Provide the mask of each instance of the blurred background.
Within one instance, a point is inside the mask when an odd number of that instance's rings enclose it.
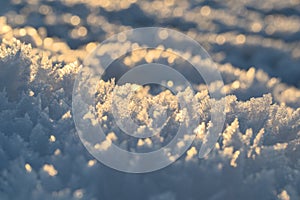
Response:
[[[233,0],[225,1],[213,0],[209,1],[197,0],[188,1],[176,0],[139,1],[135,0],[14,0],[2,0],[0,10],[1,18],[0,23],[1,27],[0,31],[1,37],[7,37],[13,35],[22,40],[40,48],[57,52],[64,52],[64,54],[56,59],[60,62],[72,61],[84,57],[84,51],[79,57],[67,51],[70,49],[81,49],[85,51],[91,50],[95,45],[111,35],[132,28],[152,26],[156,26],[176,29],[188,35],[203,45],[216,62],[223,64],[229,63],[236,67],[247,69],[254,67],[262,70],[272,77],[278,77],[285,83],[299,87],[300,65],[300,0],[288,0],[284,1],[276,0],[261,1],[257,0],[241,1]]]

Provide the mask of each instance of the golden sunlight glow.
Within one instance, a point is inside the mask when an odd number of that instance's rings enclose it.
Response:
[[[32,170],[32,168],[30,164],[26,163],[25,166],[25,168],[27,172],[31,172]]]
[[[57,175],[58,172],[57,171],[54,167],[54,166],[49,164],[45,164],[43,167],[43,170],[49,174],[50,176],[54,176]]]

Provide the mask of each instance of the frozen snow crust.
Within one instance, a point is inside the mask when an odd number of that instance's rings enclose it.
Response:
[[[172,166],[152,174],[136,175],[119,173],[95,161],[87,152],[76,135],[70,107],[71,102],[69,89],[79,68],[76,63],[57,66],[47,59],[34,54],[34,49],[14,39],[11,43],[3,41],[1,51],[1,74],[9,74],[13,68],[18,76],[4,76],[2,85],[3,89],[8,82],[15,87],[6,87],[1,94],[1,126],[1,199],[21,199],[25,197],[29,199],[74,199],[83,195],[82,199],[118,199],[119,195],[125,198],[163,198],[168,199],[219,196],[223,198],[230,198],[238,196],[245,198],[273,198],[283,191],[287,191],[288,195],[298,198],[299,170],[299,148],[300,110],[298,106],[299,100],[289,99],[289,93],[277,93],[278,88],[286,91],[290,90],[295,94],[300,92],[295,88],[286,86],[275,79],[271,79],[261,71],[256,71],[252,68],[246,72],[227,65],[219,66],[229,93],[237,93],[245,98],[255,88],[260,88],[261,93],[255,95],[263,96],[240,102],[235,95],[230,95],[220,101],[226,101],[226,126],[216,146],[206,159],[198,160],[197,152],[210,125],[209,117],[210,101],[216,101],[209,98],[207,91],[199,87],[199,91],[196,95],[198,112],[201,117],[201,123],[195,131],[196,140],[186,154]],[[140,151],[149,151],[155,142],[159,144],[159,136],[154,140],[131,141],[118,136],[119,133],[111,117],[109,101],[102,101],[111,96],[111,91],[115,86],[114,81],[101,81],[98,86],[99,101],[97,105],[99,120],[104,122],[108,135],[114,140],[117,136],[117,142],[124,148],[134,148]],[[141,110],[132,109],[140,123],[147,123],[142,116],[137,116],[153,101],[164,101],[171,109],[178,109],[173,100],[174,94],[167,92],[163,92],[145,101],[141,95],[137,95],[135,102],[142,106]],[[176,120],[168,128],[167,132],[176,128]],[[146,87],[138,94],[150,95]],[[242,85],[238,89],[234,86],[237,81]],[[163,139],[168,140],[169,134]],[[234,83],[229,81],[234,77]]]
[[[143,1],[130,4],[128,8],[112,4],[106,7],[94,0],[87,3],[63,1],[59,2],[19,1],[12,3],[4,1],[10,13],[1,6],[1,13],[8,17],[1,17],[0,22],[1,45],[0,56],[0,199],[102,199],[147,199],[151,200],[200,199],[300,199],[300,170],[300,112],[299,67],[299,28],[293,22],[299,20],[299,10],[295,5],[295,1],[271,1],[267,3],[256,2],[230,1],[216,6],[212,3],[203,10],[203,3],[190,2],[190,18],[184,19],[180,14],[180,10],[164,16],[160,9],[146,7],[150,2]],[[130,174],[118,172],[105,166],[93,158],[86,150],[77,136],[71,109],[73,84],[83,59],[97,45],[96,41],[124,29],[137,26],[150,24],[154,21],[159,25],[175,24],[175,28],[193,35],[197,41],[204,43],[214,59],[220,63],[218,67],[224,80],[227,97],[218,101],[226,101],[226,121],[224,129],[212,152],[202,160],[196,156],[210,125],[210,103],[217,101],[210,98],[205,86],[201,82],[194,85],[198,92],[193,96],[197,101],[197,111],[202,121],[194,132],[196,136],[194,143],[182,157],[172,165],[162,170],[147,174]],[[106,127],[106,134],[112,141],[125,149],[143,152],[152,150],[165,144],[160,140],[162,136],[166,143],[178,125],[175,116],[165,133],[152,140],[128,140],[115,128],[109,101],[102,100],[110,97],[110,91],[116,87],[114,79],[98,82],[99,100],[96,105],[99,123]],[[98,6],[103,13],[91,13],[102,19],[89,21],[95,23],[102,22],[103,31],[97,32],[94,28],[100,25],[80,21],[90,29],[85,37],[74,38],[66,34],[70,28],[62,18],[65,8],[72,12],[76,7],[83,6],[86,11]],[[141,88],[135,103],[143,106],[133,111],[139,124],[147,124],[145,116],[137,116],[154,101],[160,101],[166,104],[169,110],[178,110],[173,93],[161,92],[153,96],[147,88]],[[179,1],[172,4],[173,8],[188,8],[188,1]],[[131,11],[137,9],[142,16],[140,20],[133,18]],[[232,15],[223,11],[221,17],[215,12],[231,8]],[[16,18],[16,13],[25,16],[25,21]],[[122,14],[127,15],[128,21],[123,21],[119,19]],[[277,20],[287,26],[279,26],[271,20]],[[48,16],[49,8],[57,21]],[[233,20],[237,20],[234,27],[230,24],[231,15]],[[197,18],[197,12],[208,19]],[[146,51],[142,59],[146,59],[150,51]],[[40,28],[44,22],[40,19],[45,20],[46,29]],[[113,24],[119,20],[123,26]],[[84,12],[76,14],[84,17]],[[215,26],[207,26],[211,21]],[[149,96],[148,101],[141,97]],[[177,25],[173,20],[179,18]],[[248,7],[248,13],[242,11]],[[113,11],[113,17],[107,17]],[[43,4],[48,6],[38,9]],[[221,27],[222,32],[216,31]]]

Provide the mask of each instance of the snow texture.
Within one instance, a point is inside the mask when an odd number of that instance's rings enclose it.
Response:
[[[2,40],[0,53],[0,200],[34,199],[57,199],[66,200],[73,199],[96,200],[127,199],[170,200],[266,199],[295,200],[300,199],[300,99],[299,80],[300,2],[296,0],[283,1],[277,0],[263,1],[176,1],[172,0],[158,1],[99,1],[65,0],[61,1],[41,0],[3,0],[0,10],[0,36]],[[217,100],[211,99],[203,83],[194,83],[197,93],[192,96],[202,123],[195,129],[196,139],[190,149],[178,161],[166,168],[149,174],[132,174],[122,173],[109,168],[94,159],[83,146],[76,133],[71,110],[73,84],[84,58],[101,40],[114,33],[131,28],[150,25],[165,26],[175,28],[191,36],[203,45],[217,62],[225,84],[223,92],[227,94],[225,98]],[[124,149],[143,152],[159,148],[171,139],[173,131],[177,128],[180,109],[173,94],[159,89],[152,91],[145,87],[135,94],[131,110],[136,122],[152,129],[147,110],[153,102],[160,103],[167,112],[176,112],[162,134],[150,139],[131,140],[123,136],[114,123],[111,111],[111,93],[115,86],[126,92],[133,85],[116,86],[114,80],[109,76],[107,80],[99,82],[96,105],[98,118],[109,138]],[[213,125],[210,121],[210,104],[226,103],[226,123],[218,141],[210,154],[202,160],[197,157],[198,152],[209,129]],[[147,62],[147,54],[154,54],[150,51],[142,52],[140,61],[132,58],[121,58],[118,73],[125,71],[128,65]],[[183,65],[181,69],[187,76],[190,72]],[[170,55],[166,55],[167,62],[173,59]],[[182,96],[189,96],[188,92]]]

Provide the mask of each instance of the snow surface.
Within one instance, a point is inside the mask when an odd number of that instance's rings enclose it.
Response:
[[[58,1],[46,0],[3,0],[0,6],[0,36],[2,40],[0,53],[0,199],[88,199],[108,199],[191,200],[208,199],[212,200],[225,199],[268,199],[295,200],[300,199],[300,92],[299,88],[300,62],[300,4],[299,0],[239,1],[183,1],[179,0],[151,1],[104,1],[62,0]],[[215,100],[210,98],[203,83],[195,81],[194,86],[198,92],[193,98],[197,99],[198,113],[201,117],[201,122],[195,131],[196,139],[194,143],[184,156],[167,168],[149,174],[127,174],[110,169],[94,159],[83,146],[76,133],[71,111],[73,84],[85,56],[93,50],[100,41],[115,33],[140,26],[160,26],[174,28],[187,34],[202,44],[216,61],[225,83],[224,91],[227,95],[225,99]],[[155,140],[130,140],[121,136],[112,119],[111,104],[104,98],[110,98],[111,90],[116,87],[113,80],[99,82],[97,108],[99,119],[109,137],[123,148],[139,151],[148,151],[160,147],[160,137]],[[226,101],[226,125],[213,151],[205,159],[198,159],[197,154],[210,124],[210,102]],[[146,110],[153,101],[163,102],[170,111],[179,109],[171,93],[159,91],[155,97],[144,87],[134,103],[142,106],[136,110],[133,104],[133,115],[139,123],[149,125],[144,115],[138,115]],[[118,73],[126,71],[129,65],[147,62],[147,55],[154,52],[149,51],[143,52],[140,60],[122,58],[118,64]],[[178,125],[175,119],[163,135],[165,142],[169,140],[172,132]],[[183,65],[179,69],[188,76],[191,72]],[[151,96],[146,101],[144,96]]]

